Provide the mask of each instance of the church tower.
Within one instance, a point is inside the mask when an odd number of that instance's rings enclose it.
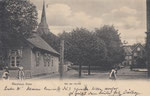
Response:
[[[147,30],[146,35],[147,33],[146,44],[146,48],[147,62],[148,76],[150,79],[150,0],[146,0],[146,9],[147,23]]]
[[[43,6],[41,18],[41,21],[38,27],[37,32],[40,36],[44,34],[46,34],[50,33],[48,25],[46,19],[46,14],[45,5],[45,1],[43,1]]]
[[[58,37],[50,31],[47,23],[46,16],[45,2],[43,0],[43,9],[42,10],[41,21],[39,25],[37,30],[37,34],[41,37],[42,37],[43,41],[44,40],[57,51],[59,52],[60,42],[60,38]]]

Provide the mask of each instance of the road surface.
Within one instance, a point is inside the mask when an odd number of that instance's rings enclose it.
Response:
[[[109,78],[109,72],[93,71],[92,70],[91,75],[88,75],[87,72],[82,72],[82,77],[80,78],[78,76],[78,72],[79,71],[75,70],[71,69],[73,70],[68,71],[63,74],[63,79],[99,79],[102,80],[100,79],[104,80],[104,79],[108,80]],[[140,72],[134,71],[130,71],[129,67],[124,67],[126,68],[123,68],[119,70],[118,69],[117,76],[117,80],[135,80],[133,79],[140,80],[147,79],[147,72]],[[32,78],[33,79],[45,79],[43,80],[52,79],[59,79],[59,73],[57,73],[55,74],[48,75]]]

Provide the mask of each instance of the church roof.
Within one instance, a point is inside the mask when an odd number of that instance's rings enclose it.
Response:
[[[43,50],[45,50],[55,54],[59,55],[59,53],[53,49],[50,45],[39,36],[37,34],[33,34],[35,35],[31,38],[27,39],[27,41],[29,41],[33,46]]]

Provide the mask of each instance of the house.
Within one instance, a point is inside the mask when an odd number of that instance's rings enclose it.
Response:
[[[132,63],[132,51],[131,46],[124,46],[123,49],[124,47],[125,54],[125,58],[124,65],[131,65]]]
[[[124,63],[123,61],[124,65],[129,65],[135,67],[146,67],[145,60],[145,49],[143,45],[139,43],[132,45],[128,45],[123,47],[125,52],[125,60]]]
[[[137,45],[136,43],[132,49],[132,65],[136,67],[146,67],[145,60],[145,49],[143,45],[139,43]]]
[[[54,49],[45,41],[38,35],[40,34],[34,33],[33,37],[32,37],[28,39],[22,39],[22,41],[20,41],[24,44],[20,46],[20,45],[12,47],[9,51],[8,54],[9,54],[8,57],[7,64],[10,70],[11,69],[16,69],[20,66],[22,66],[24,68],[25,74],[27,74],[26,72],[32,76],[36,75],[45,74],[51,73],[58,72],[59,64],[59,53]],[[41,32],[47,32],[49,30],[46,22],[45,7],[45,3],[43,3],[43,10],[42,15],[41,22],[38,27],[38,30],[44,30]]]

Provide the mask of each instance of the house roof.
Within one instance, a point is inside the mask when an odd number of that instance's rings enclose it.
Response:
[[[41,49],[44,50],[54,53],[58,55],[60,54],[52,48],[47,42],[46,44],[46,40],[45,42],[41,37],[36,34],[33,34],[35,35],[31,38],[27,39],[27,41],[29,41],[33,46]]]
[[[132,45],[124,46],[124,50],[126,54],[127,55],[131,55],[133,51],[134,52],[139,46],[144,49],[144,45],[143,45],[139,43],[135,44],[131,46]]]
[[[140,46],[144,49],[143,45],[139,43],[137,44],[136,45],[133,49],[132,51],[133,51],[139,47],[137,46]]]

